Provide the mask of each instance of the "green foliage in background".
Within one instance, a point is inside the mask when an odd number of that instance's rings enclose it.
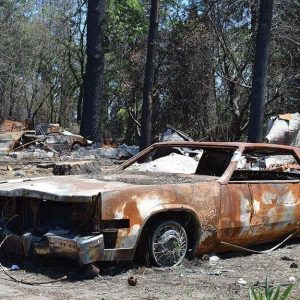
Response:
[[[195,139],[228,141],[245,140],[249,113],[253,58],[257,19],[257,1],[247,1],[161,0],[159,34],[155,64],[153,99],[153,136],[159,134],[169,124],[191,135]],[[86,22],[87,0],[1,0],[0,5],[0,121],[6,118],[21,120],[30,118],[36,123],[60,123],[67,128],[79,121],[86,59]],[[150,0],[106,0],[106,12],[104,36],[105,72],[104,97],[101,112],[102,136],[130,144],[138,144],[141,116],[142,93],[147,43]],[[271,115],[298,112],[300,105],[300,0],[275,0],[266,101],[266,122]]]

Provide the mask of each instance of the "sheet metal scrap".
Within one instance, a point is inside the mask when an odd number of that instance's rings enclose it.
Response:
[[[7,153],[14,149],[15,148],[20,144],[20,141],[23,136],[25,133],[25,131],[18,131],[14,132],[11,132],[0,134],[0,153]]]
[[[298,150],[292,147],[260,144],[226,143],[168,142],[153,145],[119,167],[116,171],[96,179],[89,179],[79,176],[66,176],[4,182],[0,183],[0,209],[2,217],[2,228],[0,233],[2,237],[13,233],[13,238],[7,240],[4,246],[25,255],[33,253],[49,255],[59,255],[75,259],[81,264],[88,264],[95,261],[132,261],[137,250],[146,253],[148,244],[141,241],[153,234],[153,228],[163,220],[174,220],[184,225],[188,238],[190,256],[198,255],[214,251],[224,251],[229,250],[220,241],[242,245],[256,244],[281,238],[299,229],[300,217],[299,173],[284,173],[279,176],[276,172],[267,170],[263,172],[248,170],[237,170],[237,165],[243,154],[253,153],[259,155],[263,153],[292,154],[299,164]],[[134,175],[121,170],[145,156],[163,147],[186,147],[203,149],[203,153],[195,174],[175,174],[174,181],[160,182],[150,185],[144,185],[137,175],[135,183],[126,183],[121,180]],[[199,178],[199,181],[179,181],[180,177],[184,178],[189,177]],[[210,181],[201,181],[201,176],[210,177]],[[265,181],[262,176],[270,176]],[[156,174],[146,174],[151,177]]]

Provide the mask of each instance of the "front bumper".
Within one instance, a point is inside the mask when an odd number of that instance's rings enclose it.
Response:
[[[83,265],[98,261],[101,261],[104,255],[104,238],[102,234],[95,236],[88,236],[69,238],[58,236],[53,235],[47,236],[49,245],[49,249],[50,255],[56,256],[60,256],[76,260],[79,264]]]
[[[81,265],[83,265],[98,261],[102,261],[104,257],[104,239],[103,234],[92,236],[71,236],[69,235],[61,236],[53,234],[48,234],[43,237],[39,237],[35,236],[30,233],[26,233],[21,236],[16,235],[8,231],[0,230],[0,240],[4,241],[2,246],[5,252],[28,256],[32,254],[70,258],[77,261]]]
[[[5,240],[1,248],[7,253],[11,253],[26,256],[34,255],[51,256],[69,258],[77,261],[81,266],[95,262],[108,261],[106,262],[132,261],[135,253],[135,248],[121,247],[123,248],[113,247],[105,248],[104,238],[104,234],[80,236],[69,234],[48,233],[43,236],[36,236],[29,232],[19,236],[7,230],[0,229],[0,242]]]

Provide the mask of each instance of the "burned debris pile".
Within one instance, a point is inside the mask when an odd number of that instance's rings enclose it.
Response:
[[[29,130],[26,126],[22,126],[22,123],[7,120],[1,125],[0,132],[0,152],[3,153],[17,152],[26,149],[32,150],[33,149],[41,149],[49,152],[56,153],[68,149],[73,149],[80,146],[86,146],[93,143],[81,136],[62,129],[58,124],[37,125],[34,130]]]
[[[138,153],[140,148],[137,146],[128,146],[125,144],[119,146],[113,145],[104,145],[98,148],[92,141],[88,140],[82,136],[63,129],[57,124],[40,124],[35,127],[34,130],[29,130],[29,126],[25,122],[21,122],[9,120],[5,120],[0,126],[0,155],[4,155],[13,159],[23,160],[30,159],[46,159],[51,160],[54,156],[58,157],[62,160],[72,159],[77,160],[91,160],[103,158],[112,159],[126,159]]]
[[[135,146],[128,146],[124,144],[120,146],[112,145],[103,145],[99,147],[82,136],[63,129],[57,124],[41,124],[36,126],[33,130],[29,130],[29,126],[24,122],[20,122],[9,120],[5,120],[0,126],[0,178],[6,179],[13,178],[31,177],[55,175],[64,175],[93,174],[97,173],[103,168],[114,166],[114,163],[130,157],[139,152],[139,147]]]

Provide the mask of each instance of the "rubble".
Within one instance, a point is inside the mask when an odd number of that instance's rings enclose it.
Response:
[[[23,124],[15,121],[5,121],[1,126],[2,130],[0,134],[0,153],[7,153],[25,148],[27,148],[32,145],[38,148],[42,147],[47,150],[56,153],[65,149],[72,149],[76,147],[91,145],[93,141],[89,141],[82,136],[75,134],[65,130],[61,129],[58,124],[54,124],[38,125],[35,130],[25,130]]]
[[[82,136],[78,135],[66,130],[62,129],[59,124],[40,124],[35,127],[35,130],[27,130],[26,122],[21,122],[6,120],[2,125],[2,133],[0,133],[0,153],[5,154],[9,153],[13,158],[20,159],[51,158],[56,155],[63,157],[66,151],[72,151],[72,156],[76,159],[93,159],[104,158],[121,160],[129,158],[139,153],[139,146],[131,145],[131,146],[124,144],[117,146],[113,143],[96,148],[92,141],[86,139]],[[193,139],[186,134],[168,125],[160,137],[160,141],[193,141]],[[174,152],[185,155],[195,156],[199,155],[199,151],[193,151],[187,148],[174,147]],[[67,152],[67,157],[71,154]]]
[[[123,144],[117,147],[108,147],[94,148],[92,147],[80,148],[73,151],[72,155],[77,158],[84,157],[86,158],[89,157],[93,159],[101,158],[114,159],[120,160],[129,158],[135,155],[139,152],[139,147],[137,146],[129,146],[125,144]]]
[[[190,141],[190,142],[194,141],[190,136],[183,132],[169,125],[166,126],[168,127],[166,127],[161,135],[159,140],[162,142],[175,141]],[[198,156],[198,160],[199,159],[202,153],[202,151],[196,150],[192,150],[188,148],[180,147],[174,147],[174,152],[184,155],[193,156]]]
[[[275,168],[291,169],[294,167],[295,169],[299,169],[299,166],[296,161],[294,157],[286,155],[279,155],[275,157],[274,156],[266,157],[265,161],[266,167],[267,169],[271,169],[275,170]]]
[[[101,158],[114,159],[120,160],[129,158],[135,155],[139,152],[139,146],[129,146],[125,144],[113,147],[104,146],[100,148],[95,148],[92,141],[88,140],[82,136],[63,129],[57,124],[41,124],[36,126],[35,130],[25,130],[24,124],[20,122],[6,120],[1,126],[2,130],[0,134],[0,154],[4,155],[8,155],[13,158],[20,160],[26,159],[45,158],[51,158],[57,155],[62,158],[66,156],[70,159],[70,156],[76,159],[88,159],[93,160]]]
[[[173,141],[193,141],[193,139],[189,136],[183,132],[169,125],[167,125],[167,126],[164,130],[160,138],[161,143],[162,142]]]
[[[96,150],[95,152],[94,152],[96,156],[104,157],[112,159],[125,159],[131,157],[135,155],[139,152],[139,147],[137,146],[129,146],[125,144],[123,144],[115,148],[111,147],[105,147],[97,149]]]

